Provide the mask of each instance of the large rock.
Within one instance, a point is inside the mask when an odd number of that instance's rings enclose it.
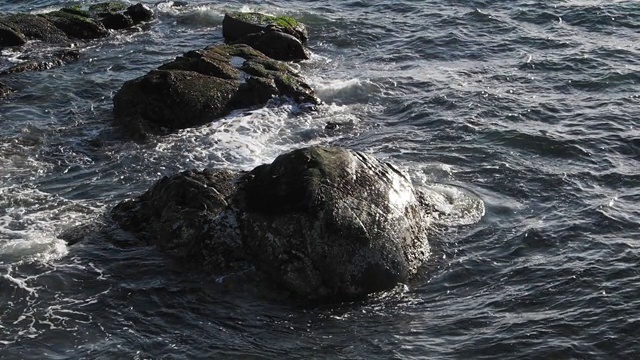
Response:
[[[124,29],[152,19],[154,15],[150,8],[140,3],[130,6],[124,1],[112,1],[90,5],[85,8],[80,6],[70,7],[37,15],[20,13],[6,15],[0,17],[0,47],[9,46],[21,46],[28,40],[37,40],[53,44],[68,44],[72,42],[68,39],[94,39],[104,37],[109,34],[108,29]]]
[[[0,23],[12,29],[23,36],[26,40],[39,40],[47,43],[58,44],[64,44],[70,42],[67,36],[63,31],[59,29],[51,22],[41,16],[30,14],[11,14],[0,18]]]
[[[318,298],[347,299],[387,289],[410,279],[429,256],[427,237],[430,217],[420,202],[408,177],[390,164],[383,163],[368,155],[339,148],[312,147],[291,152],[278,157],[272,164],[259,166],[244,177],[234,200],[245,247],[258,268],[266,273],[270,279],[304,298]]]
[[[86,39],[94,39],[107,36],[109,32],[102,23],[90,17],[88,13],[80,10],[68,9],[61,9],[63,10],[51,12],[41,15],[43,17],[50,22],[57,28],[63,31],[69,38]]]
[[[305,25],[287,16],[281,16],[277,17],[258,13],[251,13],[235,12],[226,14],[223,20],[223,35],[228,43],[237,44],[246,44],[274,59],[284,61],[294,61],[309,59],[309,53],[304,46],[308,37]]]
[[[249,35],[256,33],[276,30],[282,32],[292,35],[305,44],[308,38],[307,30],[305,25],[290,17],[286,16],[274,16],[251,12],[233,12],[225,14],[223,21],[223,35],[226,40],[231,42],[239,40]]]
[[[136,132],[142,125],[146,131],[150,123],[152,127],[160,127],[172,130],[198,126],[226,115],[236,109],[263,105],[273,96],[287,96],[300,103],[319,103],[312,90],[297,73],[285,64],[269,59],[261,53],[245,45],[221,45],[187,53],[139,78],[126,82],[114,97],[114,112],[116,123]]]
[[[391,165],[383,163],[368,155],[339,148],[311,147],[290,152],[279,157],[271,164],[259,166],[249,173],[222,171],[190,171],[163,178],[139,198],[121,203],[112,210],[112,217],[123,228],[135,234],[142,244],[154,245],[168,253],[217,272],[250,262],[267,279],[301,299],[320,300],[349,300],[394,287],[399,282],[408,281],[428,259],[430,250],[427,240],[430,215],[406,175]]]
[[[160,180],[148,191],[136,199],[122,202],[112,210],[112,216],[122,228],[135,234],[142,244],[154,245],[173,256],[199,265],[212,272],[219,272],[236,268],[246,261],[234,214],[228,206],[228,201],[235,191],[235,180],[240,174],[226,170],[213,171],[204,171],[186,171]]]

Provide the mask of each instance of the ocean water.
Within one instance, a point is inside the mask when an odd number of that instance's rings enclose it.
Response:
[[[19,91],[0,105],[0,359],[191,359],[195,358],[492,359],[630,359],[639,357],[640,297],[640,126],[640,2],[632,1],[576,0],[450,1],[376,1],[291,0],[217,2],[196,0],[178,9],[169,2],[151,3],[159,18],[148,25],[80,46],[81,61],[47,71],[0,78]],[[215,279],[183,269],[152,248],[118,248],[96,236],[68,246],[59,235],[74,226],[99,222],[117,202],[140,194],[161,176],[192,168],[217,167],[248,169],[274,159],[278,154],[312,144],[343,146],[373,154],[406,170],[417,185],[428,190],[445,215],[436,225],[430,240],[435,252],[418,280],[360,302],[306,307],[263,296],[234,277]],[[241,110],[211,125],[135,143],[112,124],[112,97],[125,81],[139,76],[186,51],[222,42],[221,25],[225,11],[256,11],[294,16],[309,25],[312,59],[296,66],[326,103],[314,113],[301,112],[293,105],[276,101],[260,109]],[[93,3],[44,0],[4,0],[0,12],[41,12],[64,5]],[[49,49],[34,42],[20,52],[2,50],[0,69]],[[325,130],[326,122],[340,122],[339,129]]]

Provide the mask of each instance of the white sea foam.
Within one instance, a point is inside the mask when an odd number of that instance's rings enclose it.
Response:
[[[87,203],[67,200],[54,195],[42,192],[25,185],[14,185],[0,188],[0,239],[0,262],[31,261],[47,262],[61,258],[68,253],[66,242],[56,236],[64,229],[90,220],[102,211],[101,207]]]
[[[290,103],[278,104],[281,100],[276,99],[266,107],[253,110],[239,111],[212,123],[201,127],[183,130],[164,138],[148,156],[170,159],[180,159],[182,169],[194,168],[213,167],[249,170],[263,163],[272,161],[278,155],[300,147],[330,143],[338,138],[326,135],[324,128],[327,122],[336,120],[346,122],[356,123],[357,119],[347,113],[348,108],[336,106],[321,106],[318,112],[303,113],[298,106]]]
[[[372,94],[377,92],[378,88],[375,84],[368,80],[364,80],[357,78],[337,80],[326,80],[325,78],[317,77],[308,78],[311,87],[315,89],[317,95],[324,101],[328,103],[338,102],[344,104],[359,102],[359,100],[365,99]]]

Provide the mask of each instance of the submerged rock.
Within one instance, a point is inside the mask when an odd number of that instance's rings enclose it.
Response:
[[[80,57],[80,52],[77,50],[62,50],[54,53],[50,59],[46,60],[34,60],[21,63],[4,70],[0,71],[0,76],[3,76],[22,72],[35,71],[44,71],[70,62],[77,61]]]
[[[2,83],[0,83],[0,99],[3,99],[9,96],[14,90],[8,86]]]
[[[308,37],[305,25],[288,16],[281,16],[277,17],[258,13],[251,13],[235,12],[226,14],[223,20],[223,35],[226,41],[233,44],[239,43],[248,45],[274,59],[284,61],[291,61],[304,60],[309,58],[309,53],[304,46]]]
[[[301,299],[318,300],[348,300],[394,287],[399,282],[408,281],[428,258],[430,252],[427,237],[430,221],[430,212],[420,201],[408,177],[390,164],[381,162],[368,155],[339,148],[311,147],[290,152],[279,157],[271,164],[260,166],[248,173],[221,171],[190,171],[162,179],[139,198],[123,202],[113,209],[112,218],[123,228],[135,234],[141,243],[154,245],[174,256],[190,259],[213,271],[227,268],[233,264],[250,262],[267,279]]]
[[[222,45],[188,52],[142,77],[126,82],[114,97],[114,112],[116,123],[134,132],[141,127],[152,130],[154,126],[172,130],[198,126],[222,117],[236,109],[263,105],[273,96],[287,96],[300,103],[319,103],[312,90],[297,73],[285,64],[270,59],[246,45]]]

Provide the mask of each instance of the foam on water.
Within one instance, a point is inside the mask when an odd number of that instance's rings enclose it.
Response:
[[[157,156],[169,158],[181,157],[182,168],[193,168],[216,167],[249,170],[264,163],[272,161],[275,157],[294,148],[331,143],[342,136],[325,132],[326,123],[330,120],[342,118],[346,121],[357,122],[344,106],[320,106],[317,112],[306,112],[297,105],[286,102],[282,103],[282,99],[274,99],[269,106],[254,110],[239,111],[217,121],[202,127],[182,130],[175,134],[164,137],[154,150]]]
[[[56,236],[65,229],[91,220],[104,210],[94,203],[67,200],[55,195],[45,193],[26,185],[13,185],[0,189],[0,264],[26,261],[47,262],[59,259],[68,253],[66,242]]]

